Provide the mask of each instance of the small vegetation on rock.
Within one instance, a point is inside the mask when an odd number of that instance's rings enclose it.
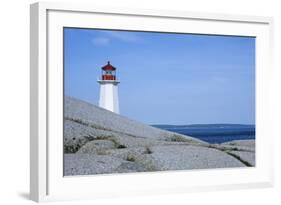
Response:
[[[128,148],[124,145],[121,144],[116,147],[119,149],[121,149]]]
[[[130,154],[129,153],[126,159],[128,161],[135,162],[136,160],[134,156]]]
[[[183,137],[184,136],[182,136],[175,134],[173,135],[170,137],[169,137],[167,141],[178,142],[190,142],[192,141],[188,139]]]
[[[72,140],[77,142],[73,143],[66,143],[65,141],[64,146],[64,153],[75,153],[84,145],[88,142],[93,140],[96,139],[92,136],[84,136],[78,139],[74,138],[72,138]]]
[[[152,154],[153,153],[151,149],[148,147],[146,147],[145,150],[144,154]]]

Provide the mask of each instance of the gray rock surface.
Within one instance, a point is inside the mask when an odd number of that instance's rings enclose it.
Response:
[[[74,98],[69,97],[65,97],[64,134],[64,176],[77,175],[100,174],[170,170],[201,169],[253,166],[255,165],[255,145],[254,140],[240,141],[242,140],[219,144],[211,145],[200,140],[187,136],[155,128],[127,118]]]
[[[111,173],[119,167],[122,163],[126,162],[126,161],[119,158],[115,158],[110,156],[101,155],[85,154],[81,154],[75,153],[77,154],[64,154],[64,174],[65,176],[72,175],[83,175],[98,174],[102,174]]]
[[[110,149],[114,149],[116,146],[116,145],[113,141],[109,140],[94,140],[87,143],[78,150],[77,153],[81,153],[98,154],[103,154],[106,150]]]
[[[249,164],[251,166],[255,166],[255,152],[251,152],[235,151],[231,151],[230,153],[236,156],[241,160],[243,160],[243,162]]]
[[[143,172],[147,171],[146,167],[140,163],[132,161],[126,160],[108,155],[83,154],[64,154],[64,176],[75,175],[86,175],[101,174],[118,173],[139,172]]]
[[[249,166],[255,166],[255,140],[235,140],[230,142],[222,143],[220,146],[220,148],[227,150],[228,153],[231,154],[237,158],[242,161]]]
[[[233,157],[216,149],[207,148],[207,147],[187,145],[167,145],[165,146],[156,146],[150,148],[152,152],[150,155],[147,155],[145,160],[149,160],[154,166],[156,170],[173,170],[196,169],[217,168],[238,167],[242,167],[246,165],[237,160]]]
[[[222,144],[225,145],[238,146],[243,147],[249,147],[255,149],[255,140],[233,140],[235,141],[226,142]]]

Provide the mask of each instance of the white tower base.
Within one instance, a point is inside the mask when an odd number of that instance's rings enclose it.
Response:
[[[115,80],[98,80],[98,82],[100,85],[100,93],[99,106],[103,108],[116,113],[119,114],[119,107],[118,90],[118,86],[119,82]]]

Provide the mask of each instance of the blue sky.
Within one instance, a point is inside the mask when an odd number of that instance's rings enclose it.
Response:
[[[99,85],[97,81],[101,73],[101,69],[109,60],[113,66],[117,67],[117,76],[121,82],[119,86],[119,101],[121,114],[133,119],[149,124],[196,124],[229,123],[255,124],[255,38],[247,37],[204,35],[180,34],[145,32],[132,32],[86,29],[64,28],[64,88],[65,95],[72,96],[97,105],[99,97]]]

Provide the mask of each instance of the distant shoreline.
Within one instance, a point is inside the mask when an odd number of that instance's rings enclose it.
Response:
[[[235,124],[195,124],[191,125],[151,125],[153,126],[161,129],[170,131],[189,136],[199,139],[212,144],[223,143],[235,140],[254,140],[255,138],[255,125]]]
[[[234,127],[238,126],[245,127],[251,126],[255,127],[255,124],[240,124],[224,123],[216,123],[212,124],[188,124],[182,125],[166,124],[151,124],[150,126],[156,127],[160,128],[158,127],[170,127],[168,126],[175,127],[219,127],[223,126]]]

